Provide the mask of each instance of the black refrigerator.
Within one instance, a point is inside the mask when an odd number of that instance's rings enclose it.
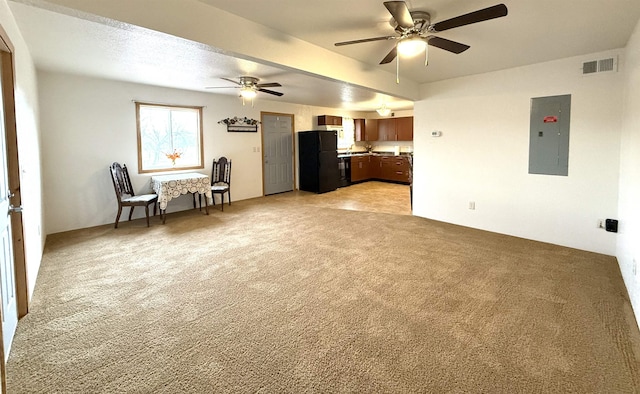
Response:
[[[299,171],[300,177],[299,182],[300,190],[321,193],[337,190],[339,181],[339,171],[337,153],[337,133],[333,131],[312,130],[298,133]]]

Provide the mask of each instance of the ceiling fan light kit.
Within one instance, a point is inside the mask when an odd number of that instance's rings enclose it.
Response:
[[[241,97],[245,98],[246,99],[251,99],[255,98],[257,94],[255,90],[253,88],[249,87],[242,87],[240,93]]]
[[[251,87],[245,86],[243,86],[240,91],[240,96],[242,100],[242,104],[244,107],[245,103],[245,100],[249,100],[251,103],[252,108],[254,105],[253,99],[255,98],[257,94],[255,90]]]
[[[401,39],[397,44],[397,50],[399,54],[408,57],[412,57],[417,55],[423,52],[427,46],[427,42],[418,35],[413,36]]]

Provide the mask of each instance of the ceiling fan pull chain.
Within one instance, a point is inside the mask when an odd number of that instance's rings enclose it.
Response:
[[[396,59],[396,84],[399,84],[399,60],[400,56],[397,56]]]
[[[425,67],[428,66],[429,49],[428,48],[429,46],[427,41],[427,45],[425,47]]]

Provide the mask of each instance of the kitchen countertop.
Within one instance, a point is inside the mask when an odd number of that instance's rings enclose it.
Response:
[[[344,158],[356,156],[409,156],[413,154],[410,152],[402,152],[398,155],[393,154],[395,153],[389,152],[374,152],[370,153],[366,152],[355,152],[351,153],[338,153],[338,158]]]

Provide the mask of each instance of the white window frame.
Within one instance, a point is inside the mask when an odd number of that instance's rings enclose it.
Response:
[[[192,169],[204,169],[203,130],[203,107],[159,104],[135,102],[136,113],[138,156],[138,173],[147,173],[173,171]],[[166,111],[168,116],[167,129],[163,131],[163,148],[157,147],[149,148],[149,142],[145,139],[142,131],[144,119],[141,113],[146,109]],[[193,113],[197,127],[196,134],[191,140],[184,141],[177,137],[177,131],[173,129],[172,116],[178,112],[183,113]],[[175,151],[181,152],[184,156],[186,150],[188,154],[186,160],[176,159],[174,164],[167,155]],[[154,155],[151,163],[150,155]]]

